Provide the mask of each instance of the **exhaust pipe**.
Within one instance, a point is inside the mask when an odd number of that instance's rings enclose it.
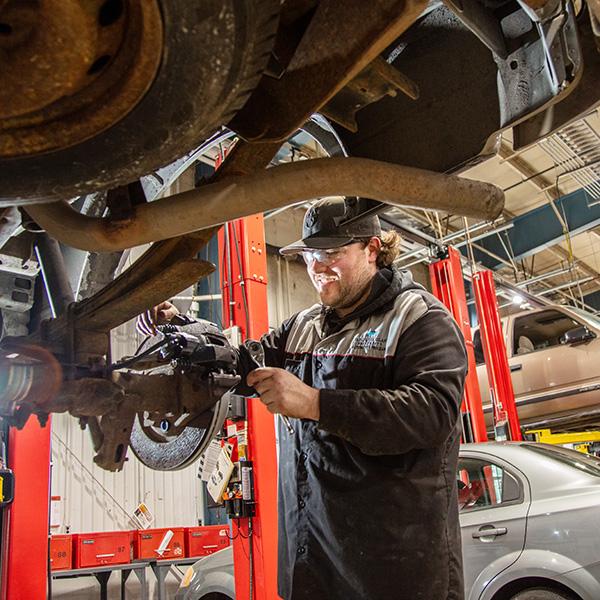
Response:
[[[504,194],[499,188],[491,184],[414,168],[362,158],[349,157],[306,160],[282,165],[248,175],[232,177],[166,198],[133,207],[131,218],[123,219],[88,217],[76,211],[66,202],[30,205],[26,209],[33,219],[53,237],[66,245],[92,252],[110,252],[183,235],[242,217],[285,207],[293,204],[326,196],[359,196],[398,206],[411,206],[485,220],[494,220],[504,207]]]

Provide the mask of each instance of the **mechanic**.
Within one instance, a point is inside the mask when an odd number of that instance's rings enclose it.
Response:
[[[460,435],[459,414],[467,362],[463,338],[446,308],[412,279],[410,273],[391,266],[399,251],[399,238],[396,232],[382,232],[378,216],[370,216],[341,227],[337,225],[345,213],[345,201],[329,199],[314,204],[305,215],[302,239],[280,250],[282,254],[300,253],[322,302],[291,317],[277,330],[262,337],[268,367],[251,370],[246,379],[272,413],[289,416],[295,432],[291,435],[278,418],[279,460],[279,594],[286,600],[400,600],[463,600],[463,584],[456,476]],[[150,313],[162,323],[171,319],[177,310],[166,302]],[[151,319],[146,315],[146,332]]]

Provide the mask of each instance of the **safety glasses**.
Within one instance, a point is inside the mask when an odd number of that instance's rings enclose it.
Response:
[[[354,239],[347,244],[341,247],[328,249],[306,249],[301,252],[303,258],[306,264],[310,266],[313,263],[318,262],[326,266],[330,266],[337,262],[346,254],[348,246],[356,242]]]

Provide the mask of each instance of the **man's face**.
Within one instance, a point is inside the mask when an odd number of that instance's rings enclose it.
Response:
[[[324,305],[338,309],[353,308],[361,300],[366,288],[377,271],[376,263],[377,253],[380,242],[378,238],[374,238],[367,244],[356,242],[338,249],[314,253],[308,252],[302,253],[307,264],[307,271]]]

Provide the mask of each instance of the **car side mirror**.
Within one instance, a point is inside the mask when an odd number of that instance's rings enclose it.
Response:
[[[590,330],[585,326],[581,326],[576,328],[569,330],[563,334],[560,339],[561,344],[565,344],[572,345],[580,344],[588,342],[596,337],[596,334]]]

